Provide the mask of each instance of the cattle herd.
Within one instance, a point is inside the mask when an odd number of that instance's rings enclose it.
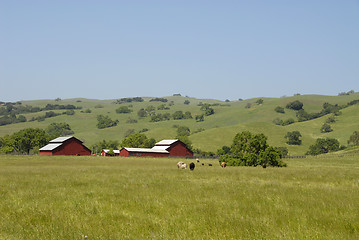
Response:
[[[177,167],[180,169],[187,169],[187,164],[182,161],[181,161],[177,163]],[[195,168],[195,163],[193,162],[192,161],[189,165],[190,170],[193,171]],[[223,162],[220,164],[222,168],[225,168],[227,164],[225,163],[227,162]],[[196,159],[196,162],[199,163],[200,163],[199,159]],[[203,166],[206,164],[202,163],[200,164]],[[209,163],[208,166],[212,166],[213,165]]]

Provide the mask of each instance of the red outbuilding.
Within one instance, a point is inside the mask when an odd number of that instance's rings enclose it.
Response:
[[[72,136],[67,136],[69,137],[59,137],[50,141],[49,144],[39,149],[40,153],[40,155],[91,155],[91,150],[84,146],[82,141]]]
[[[191,157],[193,156],[193,152],[189,149],[187,147],[184,143],[179,140],[163,140],[159,142],[152,148],[122,148],[120,151],[120,156],[127,157],[131,156],[154,157]]]
[[[110,153],[110,149],[103,149],[101,153],[101,156],[119,156],[120,152],[120,150],[113,150],[113,155],[109,154]]]

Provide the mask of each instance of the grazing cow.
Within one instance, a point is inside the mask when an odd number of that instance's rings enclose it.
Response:
[[[177,163],[177,167],[179,168],[185,163],[181,161]]]
[[[191,171],[193,171],[195,167],[195,165],[192,161],[189,166]]]
[[[202,167],[203,166],[206,164],[202,163]]]
[[[180,168],[181,169],[187,169],[187,164],[185,163],[181,165]]]
[[[208,164],[208,166],[212,166],[212,164]]]
[[[187,164],[185,164],[185,163],[181,161],[177,163],[177,167],[181,169],[186,169],[187,168]]]
[[[200,162],[198,158],[196,160],[198,164]]]
[[[226,166],[226,162],[222,162],[221,165],[222,168],[225,168]]]

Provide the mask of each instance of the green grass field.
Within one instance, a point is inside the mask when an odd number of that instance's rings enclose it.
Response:
[[[238,167],[221,168],[216,160],[203,160],[207,166],[197,165],[194,171],[177,169],[176,164],[180,159],[168,158],[158,159],[152,158],[86,157],[64,156],[53,157],[43,156],[20,156],[0,155],[0,239],[85,239],[127,239],[359,239],[359,155],[334,155],[286,160],[288,167],[284,168]],[[211,168],[207,163],[214,163]]]
[[[192,133],[189,137],[194,147],[202,150],[215,152],[224,145],[231,145],[234,136],[239,132],[247,130],[256,133],[264,133],[268,138],[269,145],[280,147],[284,146],[288,148],[291,155],[304,155],[308,150],[310,145],[314,144],[315,140],[320,137],[333,137],[338,139],[342,145],[347,145],[347,141],[352,133],[359,130],[359,104],[343,109],[340,116],[335,117],[336,122],[331,125],[334,131],[329,133],[321,133],[320,128],[329,116],[325,116],[312,120],[293,124],[286,126],[277,126],[272,122],[276,117],[285,120],[289,118],[296,118],[295,111],[286,109],[284,115],[273,111],[278,106],[285,107],[287,103],[297,100],[304,102],[304,109],[309,112],[319,112],[322,108],[323,103],[328,102],[332,104],[345,104],[353,100],[359,99],[359,93],[342,96],[309,95],[275,98],[264,98],[263,104],[259,105],[255,103],[258,98],[241,101],[234,101],[227,103],[222,101],[210,99],[200,99],[185,97],[167,97],[168,103],[173,101],[174,105],[168,110],[156,110],[156,113],[163,113],[167,112],[171,114],[178,110],[191,112],[193,116],[203,114],[198,103],[216,103],[220,106],[214,106],[215,114],[207,117],[204,122],[196,122],[195,119],[162,121],[158,122],[150,122],[150,117],[140,118],[136,115],[139,109],[152,105],[157,108],[163,102],[149,102],[150,98],[144,98],[145,101],[140,103],[112,104],[113,100],[73,99],[65,99],[58,102],[51,100],[23,101],[23,105],[39,106],[43,107],[47,104],[72,104],[76,106],[81,106],[84,110],[89,108],[92,113],[81,113],[81,110],[76,110],[74,116],[62,115],[47,119],[41,122],[29,122],[0,126],[0,137],[28,127],[34,127],[45,128],[53,122],[67,122],[75,132],[74,136],[83,140],[88,147],[101,139],[122,141],[125,137],[125,133],[132,128],[136,133],[145,128],[150,130],[144,133],[149,137],[154,138],[158,141],[165,139],[172,139],[176,137],[176,129],[172,126],[177,125],[190,127]],[[102,129],[96,128],[96,118],[97,114],[103,114],[119,120],[118,126]],[[290,131],[300,130],[303,142],[301,146],[287,145],[284,136]],[[119,106],[131,106],[134,112],[127,114],[117,114],[115,111]],[[43,112],[24,114],[27,119],[44,114]],[[125,123],[129,117],[138,120],[138,123]],[[253,104],[250,109],[244,107],[249,103]],[[189,106],[184,104],[184,100],[190,100]],[[94,108],[100,104],[104,108]],[[204,129],[204,131],[194,133],[199,129]],[[63,109],[54,112],[62,113]]]

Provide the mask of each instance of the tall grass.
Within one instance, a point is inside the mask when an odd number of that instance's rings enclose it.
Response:
[[[0,239],[83,239],[85,235],[90,239],[314,239],[359,239],[359,157],[345,157],[289,159],[287,168],[276,168],[228,167],[223,170],[215,160],[204,160],[205,167],[198,163],[194,171],[177,169],[176,164],[179,159],[84,157],[10,156],[1,155],[0,160]],[[214,164],[209,168],[208,163]]]

